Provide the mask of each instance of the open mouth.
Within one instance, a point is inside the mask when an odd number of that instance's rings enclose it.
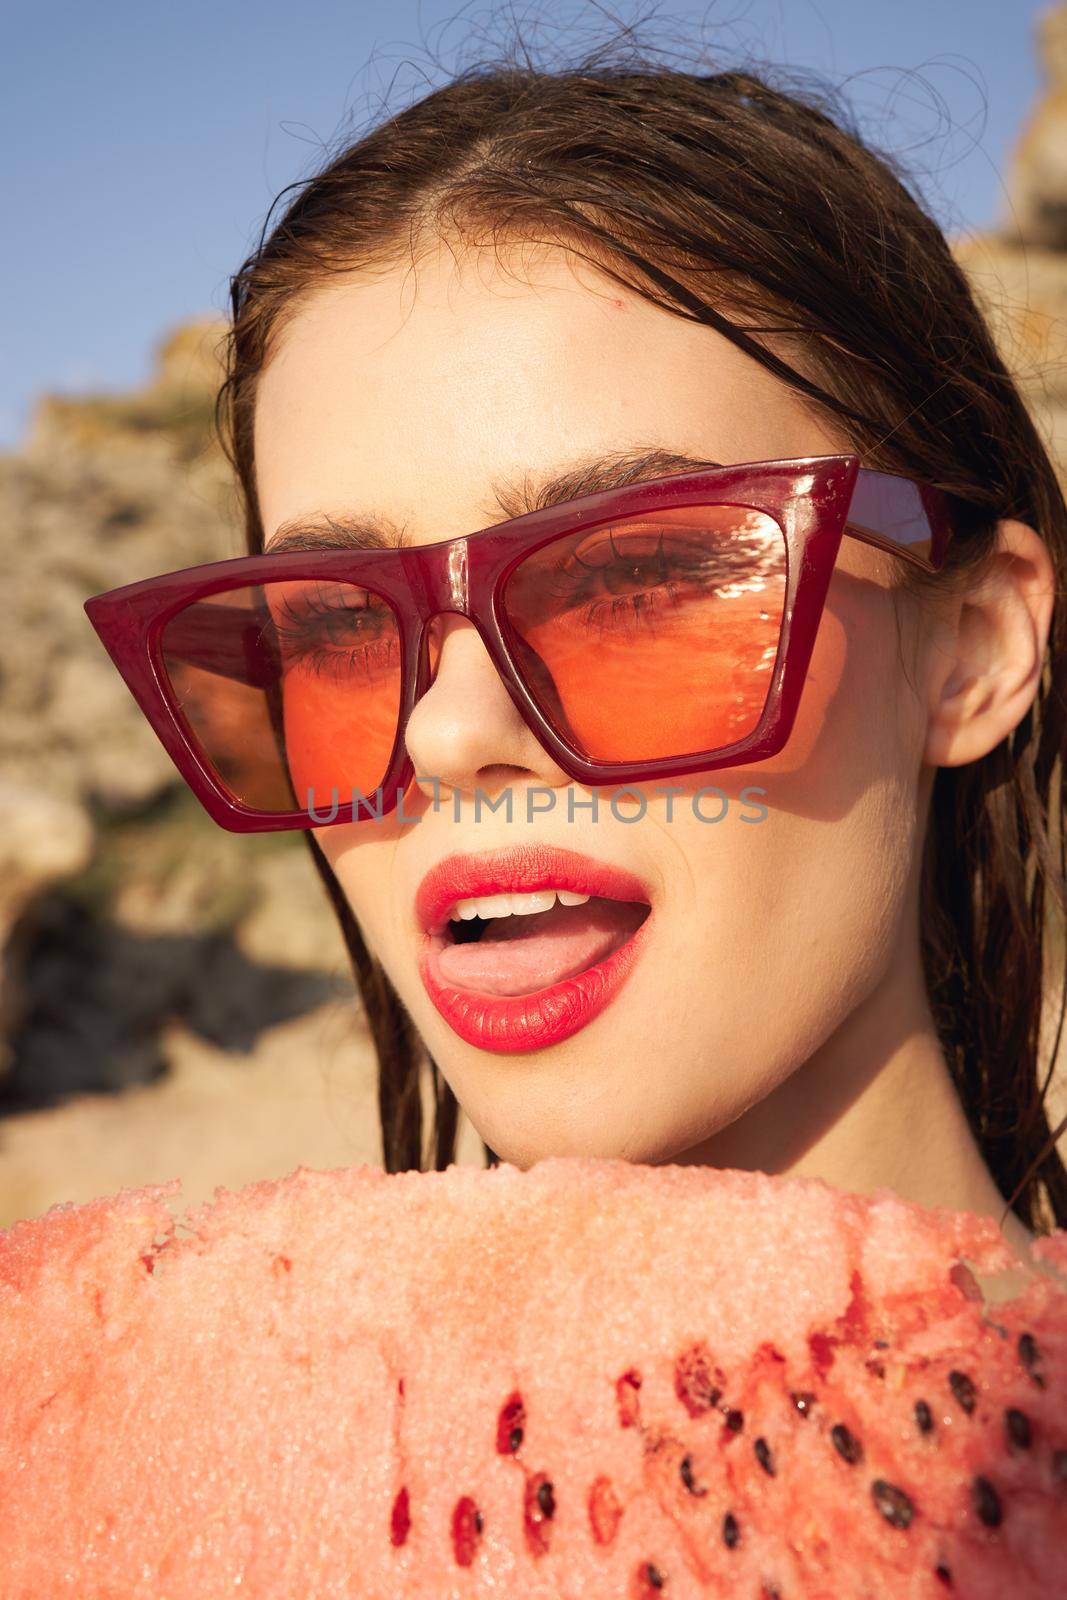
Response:
[[[573,977],[604,961],[627,944],[652,911],[649,903],[547,889],[531,893],[504,894],[457,902],[442,930],[430,936],[438,979],[451,986],[489,996],[509,997],[532,994]]]

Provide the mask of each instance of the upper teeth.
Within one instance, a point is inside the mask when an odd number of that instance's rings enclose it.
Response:
[[[590,895],[563,889],[546,889],[541,891],[522,893],[507,893],[462,899],[454,903],[448,914],[448,920],[471,920],[477,917],[485,919],[508,916],[513,914],[522,915],[542,912],[551,909],[557,898],[564,905],[578,905],[588,901]]]

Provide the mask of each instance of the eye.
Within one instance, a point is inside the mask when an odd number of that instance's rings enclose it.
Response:
[[[669,537],[661,530],[624,531],[610,530],[565,555],[555,569],[553,591],[573,604],[599,596],[632,593],[635,589],[661,587],[673,581],[699,576],[704,585],[713,584],[720,575],[725,576],[722,545],[717,541],[683,536],[673,529]]]
[[[395,619],[387,604],[374,595],[355,586],[303,588],[271,599],[276,633],[286,671],[298,667],[318,672],[349,671],[356,667],[377,671],[395,668],[399,661],[399,647]]]

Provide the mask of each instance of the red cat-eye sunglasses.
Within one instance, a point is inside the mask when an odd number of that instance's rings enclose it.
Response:
[[[472,532],[417,546],[269,552],[219,561],[137,581],[85,600],[87,616],[178,771],[216,822],[236,832],[310,827],[387,815],[416,774],[405,745],[406,719],[437,673],[441,613],[455,612],[472,621],[521,716],[563,772],[586,786],[631,784],[760,761],[782,750],[792,728],[841,538],[845,534],[936,571],[943,563],[955,501],[946,492],[902,476],[864,468],[852,453],[726,465],[600,491]]]

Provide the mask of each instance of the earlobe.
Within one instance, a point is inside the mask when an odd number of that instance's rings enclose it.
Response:
[[[1047,647],[1055,599],[1055,572],[1045,543],[1031,526],[1010,518],[997,524],[995,552],[972,586],[961,591],[939,630],[939,649],[930,653],[930,710],[923,761],[934,766],[961,766],[982,757],[1009,735],[1026,714],[1036,695]]]

